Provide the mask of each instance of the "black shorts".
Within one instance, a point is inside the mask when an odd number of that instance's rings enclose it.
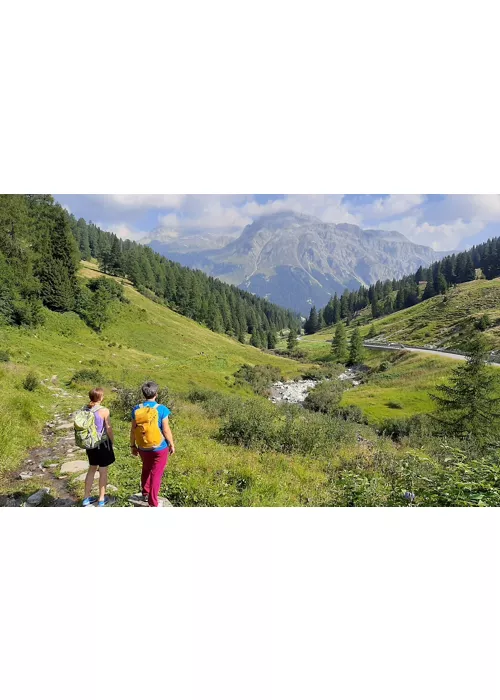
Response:
[[[109,466],[115,462],[115,457],[112,443],[108,441],[102,443],[96,448],[86,450],[86,451],[90,466],[96,466],[104,468]]]

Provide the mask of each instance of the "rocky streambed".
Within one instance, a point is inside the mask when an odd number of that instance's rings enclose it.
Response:
[[[302,404],[310,391],[320,383],[321,380],[303,379],[294,381],[282,382],[280,381],[273,384],[270,391],[270,400],[276,404],[282,403],[297,404]],[[358,386],[360,383],[360,368],[348,368],[337,377],[342,381],[348,382],[353,386]]]

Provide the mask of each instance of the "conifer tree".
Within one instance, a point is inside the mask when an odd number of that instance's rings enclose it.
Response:
[[[339,321],[335,327],[335,333],[334,337],[332,341],[332,352],[336,361],[343,364],[346,361],[348,353],[346,330],[344,324]]]
[[[356,327],[353,332],[351,336],[349,358],[348,363],[350,366],[362,363],[364,356],[364,350],[363,341],[358,327]]]
[[[297,338],[297,329],[292,327],[291,327],[289,331],[287,342],[287,348],[289,352],[293,352],[297,347],[298,343]]]
[[[313,306],[310,312],[309,317],[304,326],[304,330],[306,334],[313,334],[317,332],[320,327],[317,310],[315,306]]]
[[[482,441],[487,442],[496,437],[500,428],[500,399],[498,381],[495,375],[486,365],[488,358],[488,353],[485,341],[480,334],[476,334],[470,342],[467,362],[459,366],[452,371],[451,383],[437,386],[438,394],[431,396],[438,406],[437,417],[448,434],[455,435],[462,437],[473,436]]]

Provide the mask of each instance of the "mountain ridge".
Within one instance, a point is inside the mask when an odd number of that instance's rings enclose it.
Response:
[[[315,217],[291,211],[285,211],[260,217],[244,228],[239,236],[220,248],[182,252],[170,249],[169,244],[156,240],[147,241],[153,250],[187,266],[200,269],[207,273],[285,306],[306,314],[311,305],[321,306],[327,303],[332,294],[356,289],[361,285],[368,286],[380,279],[397,278],[417,270],[420,265],[427,266],[447,254],[412,242],[399,232],[374,229],[365,230],[353,224],[338,224],[326,223]]]

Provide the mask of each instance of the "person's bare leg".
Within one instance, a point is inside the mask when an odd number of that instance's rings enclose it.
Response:
[[[89,498],[90,496],[93,483],[96,471],[98,467],[96,466],[90,466],[85,480],[85,488],[84,499]]]
[[[104,501],[106,493],[106,489],[108,477],[108,468],[101,467],[99,471],[99,500],[100,502]]]

